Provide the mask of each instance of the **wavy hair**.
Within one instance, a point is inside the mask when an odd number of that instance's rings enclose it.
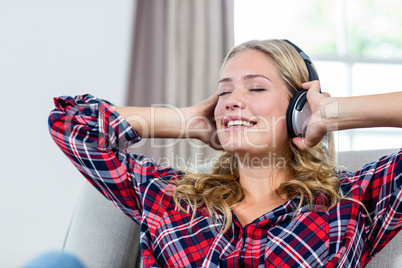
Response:
[[[283,181],[276,190],[277,195],[286,195],[289,199],[300,195],[300,201],[298,205],[298,209],[307,204],[309,205],[311,210],[326,210],[336,205],[341,198],[340,193],[340,183],[335,171],[335,155],[333,138],[332,134],[327,134],[321,142],[312,148],[302,151],[295,146],[289,138],[289,148],[282,156],[291,174],[290,179]],[[198,210],[205,205],[210,216],[215,222],[219,219],[223,225],[222,232],[226,232],[230,228],[232,221],[232,214],[231,209],[245,200],[245,192],[239,181],[239,165],[237,157],[226,152],[224,152],[212,169],[211,174],[201,174],[190,172],[185,173],[180,179],[175,182],[177,186],[173,194],[176,203],[183,210],[180,201],[187,203],[192,209],[193,220]],[[255,40],[244,43],[233,48],[226,57],[221,68],[221,73],[229,60],[239,53],[250,50],[256,50],[265,53],[277,67],[279,74],[285,83],[289,93],[289,99],[300,90],[300,85],[309,80],[309,74],[303,59],[294,48],[282,40],[273,39],[261,41]],[[224,217],[219,217],[220,213]]]

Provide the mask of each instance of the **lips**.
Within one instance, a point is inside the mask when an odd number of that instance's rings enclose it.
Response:
[[[233,116],[228,116],[224,118],[223,123],[225,127],[225,128],[242,127],[248,127],[246,128],[253,127],[256,123],[256,122],[243,117]]]

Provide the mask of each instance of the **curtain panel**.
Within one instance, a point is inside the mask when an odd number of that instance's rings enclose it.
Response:
[[[195,104],[211,95],[217,90],[220,68],[226,54],[234,44],[234,30],[233,19],[234,5],[233,0],[137,0],[134,25],[133,44],[129,86],[127,100],[127,105],[144,106],[160,106],[165,105],[177,107],[185,107]],[[148,140],[136,150],[153,158],[162,164],[174,165],[180,168],[187,168],[217,155],[217,153],[206,145],[193,140]]]

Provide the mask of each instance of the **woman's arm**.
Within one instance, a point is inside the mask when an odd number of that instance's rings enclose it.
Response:
[[[331,131],[344,130],[358,128],[383,127],[402,127],[402,92],[398,92],[382,94],[347,97],[330,97],[326,94],[319,93],[320,86],[318,81],[312,81],[302,85],[304,89],[308,89],[307,97],[313,114],[308,126],[305,138],[294,138],[293,141],[300,149],[306,149],[315,145],[322,139],[325,134]]]
[[[198,139],[208,144],[214,148],[219,149],[219,143],[216,134],[216,129],[213,117],[213,112],[218,100],[218,91],[209,98],[193,106],[184,108],[170,107],[113,107],[136,131],[142,138],[189,138]]]
[[[325,108],[327,124],[337,124],[339,130],[343,130],[357,128],[384,127],[402,127],[402,92],[391,93],[351,97],[333,98],[332,104]]]
[[[119,113],[137,132],[142,138],[179,138],[185,136],[194,138],[195,134],[190,131],[186,131],[187,124],[186,123],[187,119],[186,116],[190,116],[186,108],[166,107],[132,107],[125,106],[123,107],[114,107],[117,113]]]

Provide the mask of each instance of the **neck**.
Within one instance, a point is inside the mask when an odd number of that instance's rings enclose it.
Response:
[[[283,196],[277,197],[276,191],[281,183],[289,177],[290,173],[286,166],[286,161],[281,157],[277,157],[276,154],[272,154],[263,158],[251,158],[247,159],[246,157],[238,158],[239,176],[240,182],[246,193],[246,202],[262,202],[279,198],[287,198]]]

